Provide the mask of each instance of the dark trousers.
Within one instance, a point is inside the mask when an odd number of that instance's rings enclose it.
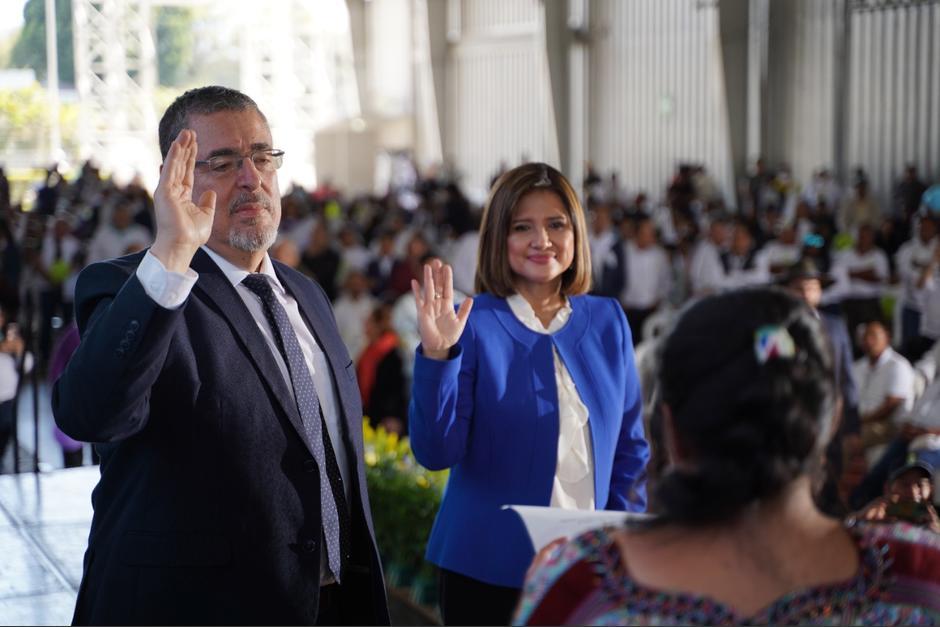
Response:
[[[0,461],[3,458],[12,435],[13,429],[13,418],[14,400],[11,400],[0,403]]]
[[[919,336],[921,319],[922,315],[920,311],[904,306],[901,311],[901,346],[905,345],[912,340]]]
[[[521,589],[493,585],[441,568],[440,575],[440,602],[443,621],[445,625],[509,625],[520,597]]]
[[[650,316],[656,312],[656,308],[637,309],[631,308],[624,308],[625,314],[630,328],[634,346],[638,345],[643,339],[643,326],[645,322]]]
[[[899,350],[900,354],[913,364],[918,361],[931,349],[937,340],[933,338],[917,335],[904,343]]]

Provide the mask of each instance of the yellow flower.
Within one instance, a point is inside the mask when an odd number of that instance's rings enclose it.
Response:
[[[368,466],[373,467],[378,463],[378,458],[373,450],[369,450],[365,452],[364,457],[365,461]]]
[[[430,484],[426,477],[422,475],[418,475],[416,478],[416,482],[418,486],[426,489],[430,487]]]

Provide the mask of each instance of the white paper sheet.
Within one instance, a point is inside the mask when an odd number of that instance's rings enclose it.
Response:
[[[646,514],[627,513],[620,511],[568,510],[559,508],[517,505],[507,505],[502,508],[512,510],[519,515],[526,528],[536,552],[558,538],[570,539],[587,531],[601,527],[622,525],[627,519],[642,520],[650,517]]]

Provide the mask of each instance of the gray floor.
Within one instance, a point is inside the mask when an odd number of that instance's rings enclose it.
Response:
[[[93,466],[64,470],[61,449],[54,438],[49,386],[43,382],[38,385],[35,402],[31,386],[26,384],[20,393],[17,419],[21,475],[0,474],[0,611],[0,625],[67,625],[71,620],[92,513],[90,494],[99,476],[98,468]],[[10,473],[13,468],[13,452],[10,446],[0,463],[3,473]],[[37,449],[37,432],[34,407],[38,407],[38,430],[39,474],[34,474],[34,454]]]
[[[90,494],[98,478],[97,466],[37,473],[0,476],[0,562],[0,625],[45,625],[68,624],[71,620],[92,513]]]

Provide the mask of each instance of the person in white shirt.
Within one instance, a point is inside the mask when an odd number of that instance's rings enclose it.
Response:
[[[840,229],[844,232],[849,232],[864,224],[880,224],[882,217],[881,210],[876,200],[871,196],[868,182],[865,178],[855,182],[853,193],[845,199],[839,211],[838,220]]]
[[[149,231],[141,225],[131,223],[133,218],[128,202],[122,200],[114,208],[109,222],[98,227],[89,245],[87,262],[91,263],[119,257],[143,249],[151,243],[152,237]]]
[[[4,310],[0,308],[0,329],[3,333],[0,343],[0,461],[1,463],[13,433],[14,407],[19,380],[19,361],[22,356],[25,360],[24,372],[31,371],[33,363],[32,356],[25,349],[25,344],[14,322],[7,324],[7,317]]]
[[[909,362],[891,348],[889,331],[883,323],[876,320],[865,325],[862,341],[865,356],[856,362],[853,369],[854,377],[859,389],[859,410],[863,448],[869,450],[890,441],[898,426],[898,418],[911,409],[914,401],[914,372]]]
[[[689,273],[690,288],[693,296],[700,297],[720,290],[725,281],[725,273],[720,256],[727,246],[728,234],[728,217],[717,213],[710,215],[707,236],[700,241],[691,257]]]
[[[341,274],[349,271],[357,270],[365,273],[374,255],[366,247],[362,245],[360,236],[354,227],[350,225],[346,225],[339,231],[338,240],[340,245],[341,259]]]
[[[672,282],[671,265],[668,255],[657,242],[654,224],[649,216],[641,214],[636,220],[634,239],[624,243],[625,259],[625,287],[620,296],[635,343],[639,344],[643,339],[643,324],[649,316],[656,312],[669,294]]]
[[[822,204],[830,208],[836,208],[840,206],[842,200],[843,192],[837,181],[832,176],[829,170],[825,168],[821,168],[814,174],[813,178],[805,190],[804,197],[812,207],[817,208]]]
[[[934,248],[933,254],[921,270],[915,284],[918,296],[922,305],[922,312],[918,335],[910,339],[902,345],[901,351],[907,358],[913,362],[918,360],[940,340],[940,276],[937,271],[940,266],[940,244]]]
[[[844,251],[835,261],[836,270],[834,274],[845,278],[842,288],[842,306],[850,333],[854,339],[860,324],[879,318],[881,314],[880,299],[890,274],[888,258],[884,251],[875,246],[875,231],[871,225],[865,224],[859,227],[855,246],[851,249]]]
[[[777,238],[770,241],[759,251],[760,264],[766,267],[772,278],[782,278],[792,266],[798,262],[802,254],[802,248],[798,242],[796,226],[790,222],[782,228]]]
[[[454,285],[456,289],[466,294],[473,293],[473,283],[477,268],[477,254],[479,243],[479,231],[475,229],[466,232],[458,237],[448,251],[448,261],[453,268],[454,279]]]
[[[933,378],[940,360],[940,343],[917,365],[918,376],[926,375],[927,387],[914,404],[910,411],[902,415],[898,432],[885,449],[878,461],[871,469],[851,497],[852,504],[855,508],[867,502],[879,493],[890,474],[905,464],[910,454],[914,453],[918,459],[927,461],[935,466],[940,465],[940,381]]]
[[[924,297],[922,289],[918,286],[923,270],[927,267],[937,248],[937,217],[927,214],[919,217],[916,236],[902,245],[895,256],[895,263],[903,290],[901,298],[901,340],[902,346],[919,335]]]
[[[363,329],[366,320],[379,302],[369,292],[369,286],[368,279],[363,271],[359,269],[352,269],[347,273],[343,287],[333,307],[340,335],[352,358],[355,363],[365,344]]]

